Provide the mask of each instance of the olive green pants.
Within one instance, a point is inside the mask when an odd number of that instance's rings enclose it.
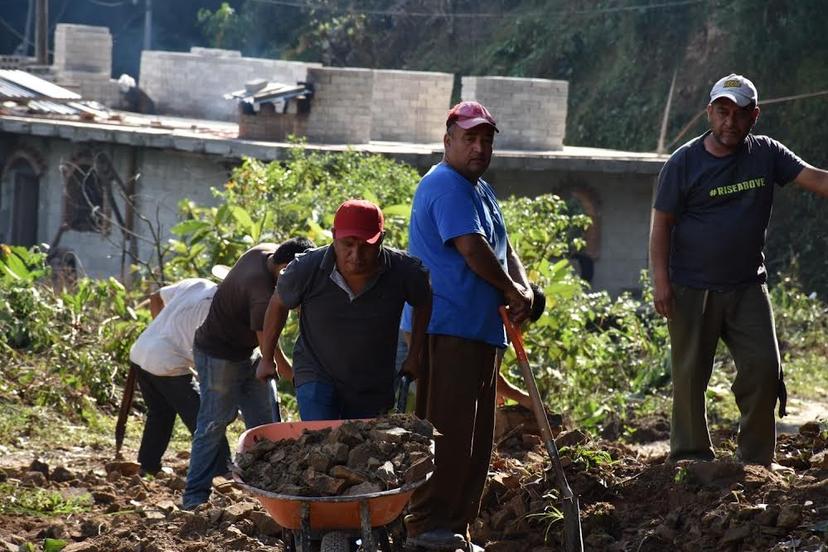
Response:
[[[673,285],[675,304],[673,318],[668,322],[671,344],[673,396],[670,458],[676,460],[685,458],[712,459],[714,455],[707,424],[705,394],[711,376],[715,350],[721,337],[735,360],[736,376],[731,388],[740,412],[737,455],[743,462],[767,465],[773,460],[776,436],[774,410],[780,378],[780,360],[771,307],[766,285],[758,285],[722,292],[702,290]]]

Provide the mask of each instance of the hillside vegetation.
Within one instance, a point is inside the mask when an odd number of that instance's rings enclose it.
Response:
[[[462,75],[497,75],[562,79],[570,82],[566,144],[654,152],[673,75],[676,81],[665,144],[669,151],[706,129],[704,116],[681,132],[705,107],[711,83],[731,71],[748,75],[758,86],[761,101],[828,91],[828,43],[823,39],[828,23],[824,2],[817,0],[697,0],[664,2],[653,0],[537,0],[475,2],[470,0],[320,0],[300,18],[294,10],[264,2],[244,1],[233,15],[224,12],[223,26],[201,24],[207,39],[214,42],[221,35],[224,47],[237,47],[250,53],[319,60],[327,64],[451,72]],[[828,294],[828,228],[824,201],[795,189],[778,194],[777,213],[769,233],[768,263],[773,275],[792,267],[806,289]],[[778,138],[814,166],[828,166],[828,129],[819,123],[828,119],[828,94],[765,104],[756,131]],[[230,32],[243,27],[248,33]],[[460,97],[459,81],[454,96]]]
[[[750,76],[759,87],[760,101],[828,91],[828,42],[823,38],[828,21],[823,0],[398,0],[325,0],[278,2],[267,0],[181,0],[153,5],[153,49],[187,50],[193,45],[240,49],[245,55],[322,61],[326,64],[450,72],[460,75],[497,75],[562,79],[570,82],[566,144],[645,151],[656,150],[664,108],[674,73],[676,82],[665,145],[669,151],[705,129],[703,116],[678,135],[704,107],[710,85],[719,77],[732,71]],[[828,295],[828,222],[823,201],[796,190],[786,190],[778,196],[767,249],[771,277],[785,271],[798,276],[805,289]],[[779,139],[813,165],[828,166],[828,130],[822,122],[828,120],[828,93],[764,105],[756,131]],[[128,72],[137,76],[143,29],[143,3],[115,2],[105,6],[92,3],[66,3],[50,12],[51,21],[109,26],[114,36],[113,74]],[[23,29],[26,13],[12,4],[0,6],[0,16],[8,29]],[[0,36],[0,51],[11,52],[21,39],[10,31]],[[454,96],[460,95],[458,78]]]

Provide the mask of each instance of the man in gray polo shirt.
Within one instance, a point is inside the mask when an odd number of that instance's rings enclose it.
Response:
[[[294,379],[297,400],[302,421],[373,417],[388,411],[393,405],[393,384],[398,333],[403,306],[406,302],[413,306],[414,316],[411,347],[401,370],[416,377],[431,311],[431,291],[428,272],[420,261],[404,252],[383,246],[384,218],[379,207],[365,200],[348,200],[340,206],[335,215],[332,245],[319,248],[297,257],[281,274],[266,313],[261,361],[257,373],[259,380],[274,376],[273,356],[290,309],[300,307],[300,332],[294,349],[292,369],[280,364],[279,377]]]

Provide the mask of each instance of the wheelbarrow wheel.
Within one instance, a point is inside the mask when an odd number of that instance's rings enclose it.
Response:
[[[320,544],[320,552],[350,552],[350,538],[347,533],[339,532],[328,532],[322,538]]]

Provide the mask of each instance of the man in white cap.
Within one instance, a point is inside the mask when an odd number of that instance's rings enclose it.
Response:
[[[784,415],[785,394],[772,311],[767,292],[763,250],[775,187],[790,182],[822,196],[828,196],[828,172],[808,165],[780,143],[769,137],[751,134],[760,112],[756,87],[746,77],[732,73],[716,82],[711,91],[707,112],[710,130],[677,149],[660,172],[652,219],[650,246],[656,311],[667,318],[671,341],[673,396],[670,460],[715,458],[707,426],[705,396],[718,340],[723,339],[735,361],[737,375],[732,386],[740,412],[737,457],[743,462],[773,467],[775,443],[774,405],[779,397],[780,415]]]

